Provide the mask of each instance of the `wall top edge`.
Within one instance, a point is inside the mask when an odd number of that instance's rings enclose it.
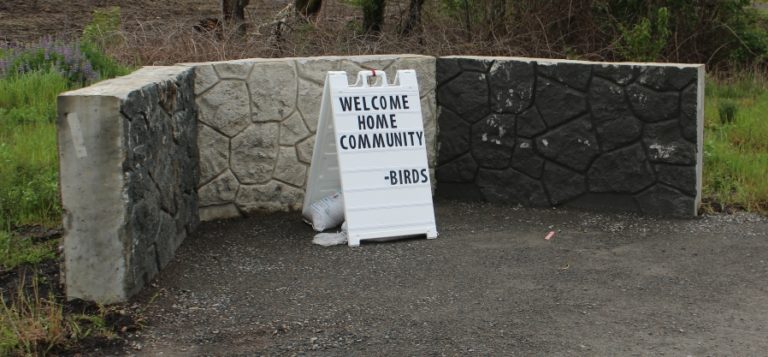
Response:
[[[617,66],[651,66],[666,67],[689,68],[705,68],[704,64],[671,63],[649,62],[613,62],[591,61],[577,60],[542,58],[524,57],[510,56],[471,56],[456,55],[452,56],[442,56],[437,58],[453,59],[454,58],[459,59],[461,58],[479,60],[485,60],[489,61],[494,60],[512,60],[526,62],[535,62],[542,64],[572,63],[594,65]]]
[[[99,96],[116,97],[124,100],[130,93],[150,84],[174,79],[184,72],[192,70],[187,66],[174,65],[172,66],[145,66],[127,75],[102,81],[86,87],[62,93],[58,96]]]
[[[333,56],[299,57],[260,58],[251,58],[230,60],[203,62],[186,62],[177,64],[176,66],[195,66],[227,63],[231,64],[244,63],[242,64],[259,63],[289,61],[309,62],[310,61],[327,61],[350,60],[356,62],[363,62],[371,60],[385,60],[408,59],[436,59],[432,56],[415,54],[387,54],[383,55],[373,55]]]

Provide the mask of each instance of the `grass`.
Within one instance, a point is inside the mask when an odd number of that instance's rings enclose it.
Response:
[[[0,230],[0,268],[7,270],[18,266],[22,264],[30,264],[35,265],[47,260],[54,259],[56,256],[55,252],[59,241],[53,240],[36,244],[29,237],[14,237],[11,233]]]
[[[34,225],[57,226],[60,219],[60,207],[58,191],[58,162],[57,158],[55,118],[56,112],[56,96],[69,88],[67,80],[51,70],[0,79],[0,227],[13,227],[25,225]]]
[[[703,196],[709,201],[721,206],[730,206],[768,215],[768,136],[768,80],[765,72],[759,70],[742,72],[733,78],[709,79],[706,87],[705,110],[705,151]]]
[[[51,291],[44,295],[40,293],[41,280],[37,275],[31,279],[31,286],[24,286],[26,279],[21,277],[16,296],[8,297],[13,303],[7,303],[4,296],[0,310],[0,355],[22,355],[29,356],[55,354],[77,345],[78,342],[88,338],[95,338],[103,340],[114,339],[116,335],[106,323],[106,315],[112,313],[110,309],[99,305],[96,311],[88,313],[70,313],[65,310],[65,306],[61,304]]]

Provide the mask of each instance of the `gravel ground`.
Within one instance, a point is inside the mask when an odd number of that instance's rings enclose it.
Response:
[[[146,318],[146,328],[131,337],[128,350],[101,352],[105,354],[170,355],[614,355],[763,355],[768,348],[768,225],[766,218],[744,213],[706,216],[690,220],[666,220],[618,214],[599,214],[568,210],[542,210],[440,201],[436,207],[439,235],[437,240],[416,239],[364,244],[359,248],[340,246],[325,248],[310,244],[313,233],[297,213],[256,216],[246,219],[206,223],[184,243],[171,265],[134,301]],[[543,238],[551,229],[557,233],[550,241]]]

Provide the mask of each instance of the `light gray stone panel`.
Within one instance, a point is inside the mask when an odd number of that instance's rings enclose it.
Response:
[[[312,133],[316,132],[318,123],[320,106],[322,99],[323,86],[304,79],[300,79],[298,87],[298,108],[308,128]]]
[[[198,95],[203,92],[214,86],[219,80],[218,76],[214,70],[212,65],[199,64],[194,67],[195,73],[195,95]]]
[[[298,159],[302,162],[307,164],[311,163],[315,142],[315,136],[311,136],[303,141],[296,145],[297,155]]]
[[[223,219],[236,218],[241,216],[240,212],[237,207],[233,202],[229,204],[218,205],[212,206],[200,207],[199,214],[201,221],[209,221]]]
[[[297,90],[297,78],[293,62],[286,60],[277,61],[256,62],[248,80],[248,85],[253,105],[252,119],[254,122],[275,121],[279,121],[289,116],[294,110],[296,104]]]
[[[293,145],[305,138],[311,134],[309,130],[298,112],[294,112],[291,116],[286,119],[281,123],[280,132],[280,145]]]
[[[239,183],[234,175],[231,171],[227,170],[227,171],[210,182],[198,189],[199,202],[200,206],[208,206],[233,202],[235,198],[239,185]]]
[[[247,127],[250,122],[250,107],[248,93],[245,82],[238,80],[222,80],[208,91],[198,98],[198,104],[200,113],[199,120],[221,132],[231,137],[235,135]]]
[[[296,149],[293,147],[280,147],[278,156],[277,163],[273,177],[279,180],[293,185],[299,187],[303,187],[305,180],[307,169],[308,168],[297,159]]]
[[[253,67],[253,63],[250,61],[231,61],[229,62],[218,62],[213,65],[216,71],[221,79],[239,79],[243,80],[247,78]]]
[[[297,75],[301,78],[322,86],[325,80],[326,74],[329,71],[338,71],[341,67],[341,57],[312,57],[310,58],[298,58],[295,60],[297,72]]]
[[[276,181],[272,181],[263,185],[242,185],[237,195],[236,204],[240,210],[247,213],[269,212],[299,210],[303,203],[304,191]]]
[[[279,123],[254,123],[233,139],[231,145],[231,168],[240,183],[245,184],[253,184],[266,183],[271,179],[278,153],[278,143]]]
[[[229,167],[229,138],[223,135],[203,124],[198,124],[198,140],[200,167],[200,183],[206,183]]]

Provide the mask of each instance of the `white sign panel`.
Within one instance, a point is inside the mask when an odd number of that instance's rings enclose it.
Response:
[[[437,237],[424,133],[416,74],[414,70],[399,70],[393,85],[388,83],[384,71],[360,71],[355,86],[349,86],[346,73],[338,71],[328,72],[324,89],[318,128],[304,207],[305,217],[312,203],[339,190],[343,192],[349,246],[359,246],[360,240],[425,234],[429,238]]]

